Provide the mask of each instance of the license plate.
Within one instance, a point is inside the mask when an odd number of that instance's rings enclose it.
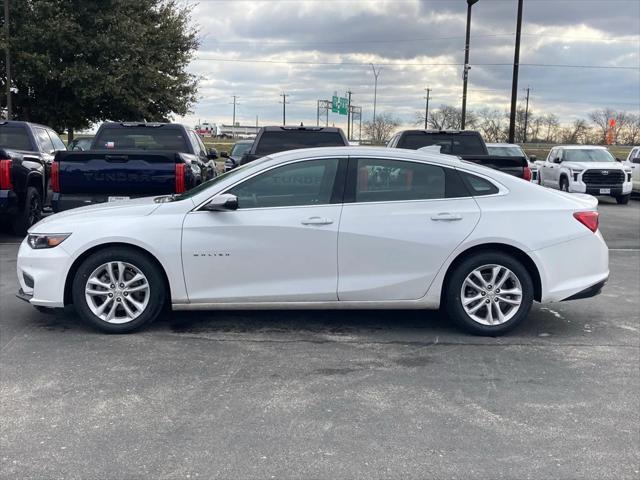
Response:
[[[601,188],[599,191],[600,194],[609,194],[611,193],[611,189],[609,188]]]
[[[112,202],[128,200],[131,198],[127,196],[109,196],[108,198],[108,202]]]

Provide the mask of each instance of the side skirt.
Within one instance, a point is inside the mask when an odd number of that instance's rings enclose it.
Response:
[[[338,301],[316,302],[242,302],[232,303],[228,302],[206,303],[172,303],[172,309],[177,311],[192,310],[329,310],[352,309],[414,309],[437,310],[440,305],[427,303],[422,300],[414,301]]]

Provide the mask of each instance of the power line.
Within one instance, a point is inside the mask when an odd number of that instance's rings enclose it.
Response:
[[[310,65],[359,66],[368,67],[369,63],[355,62],[332,62],[285,60],[249,59],[229,59],[213,57],[197,57],[194,61],[207,61],[237,63],[256,63],[279,64],[306,65]],[[631,70],[640,71],[640,67],[623,66],[589,65],[555,64],[529,63],[520,63],[520,66],[535,67],[558,68],[593,69],[606,69]],[[461,66],[465,63],[455,62],[448,63],[444,62],[438,62],[434,63],[426,62],[394,63],[376,62],[376,65],[387,66]],[[512,67],[513,63],[475,63],[470,66],[505,66]]]

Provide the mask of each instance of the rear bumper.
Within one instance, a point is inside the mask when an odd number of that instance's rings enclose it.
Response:
[[[105,203],[109,201],[109,197],[118,196],[124,196],[126,195],[92,194],[68,194],[54,193],[52,197],[52,208],[55,213],[75,208],[101,203]],[[125,196],[131,199],[149,196],[149,194],[143,195],[127,195]]]
[[[601,292],[608,279],[608,276],[607,278],[569,297],[564,299],[563,301],[567,301],[574,300],[589,298],[599,295]]]
[[[18,198],[15,192],[11,190],[0,190],[0,214],[12,214],[17,212],[18,208]]]

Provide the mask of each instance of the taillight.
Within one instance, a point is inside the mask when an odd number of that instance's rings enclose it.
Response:
[[[0,162],[0,189],[5,190],[9,190],[13,189],[11,172],[12,164],[12,159],[2,159]]]
[[[186,164],[175,164],[175,193],[182,193],[186,190],[185,186],[185,182]]]
[[[51,165],[51,185],[52,191],[56,193],[60,193],[59,167],[59,163],[57,161],[53,161]]]
[[[573,215],[576,219],[590,230],[595,233],[598,229],[599,223],[599,216],[598,212],[594,211],[585,211],[583,212],[575,212]]]
[[[524,167],[523,175],[523,179],[527,181],[531,181],[532,176],[532,172],[530,168],[527,166],[528,167]]]

